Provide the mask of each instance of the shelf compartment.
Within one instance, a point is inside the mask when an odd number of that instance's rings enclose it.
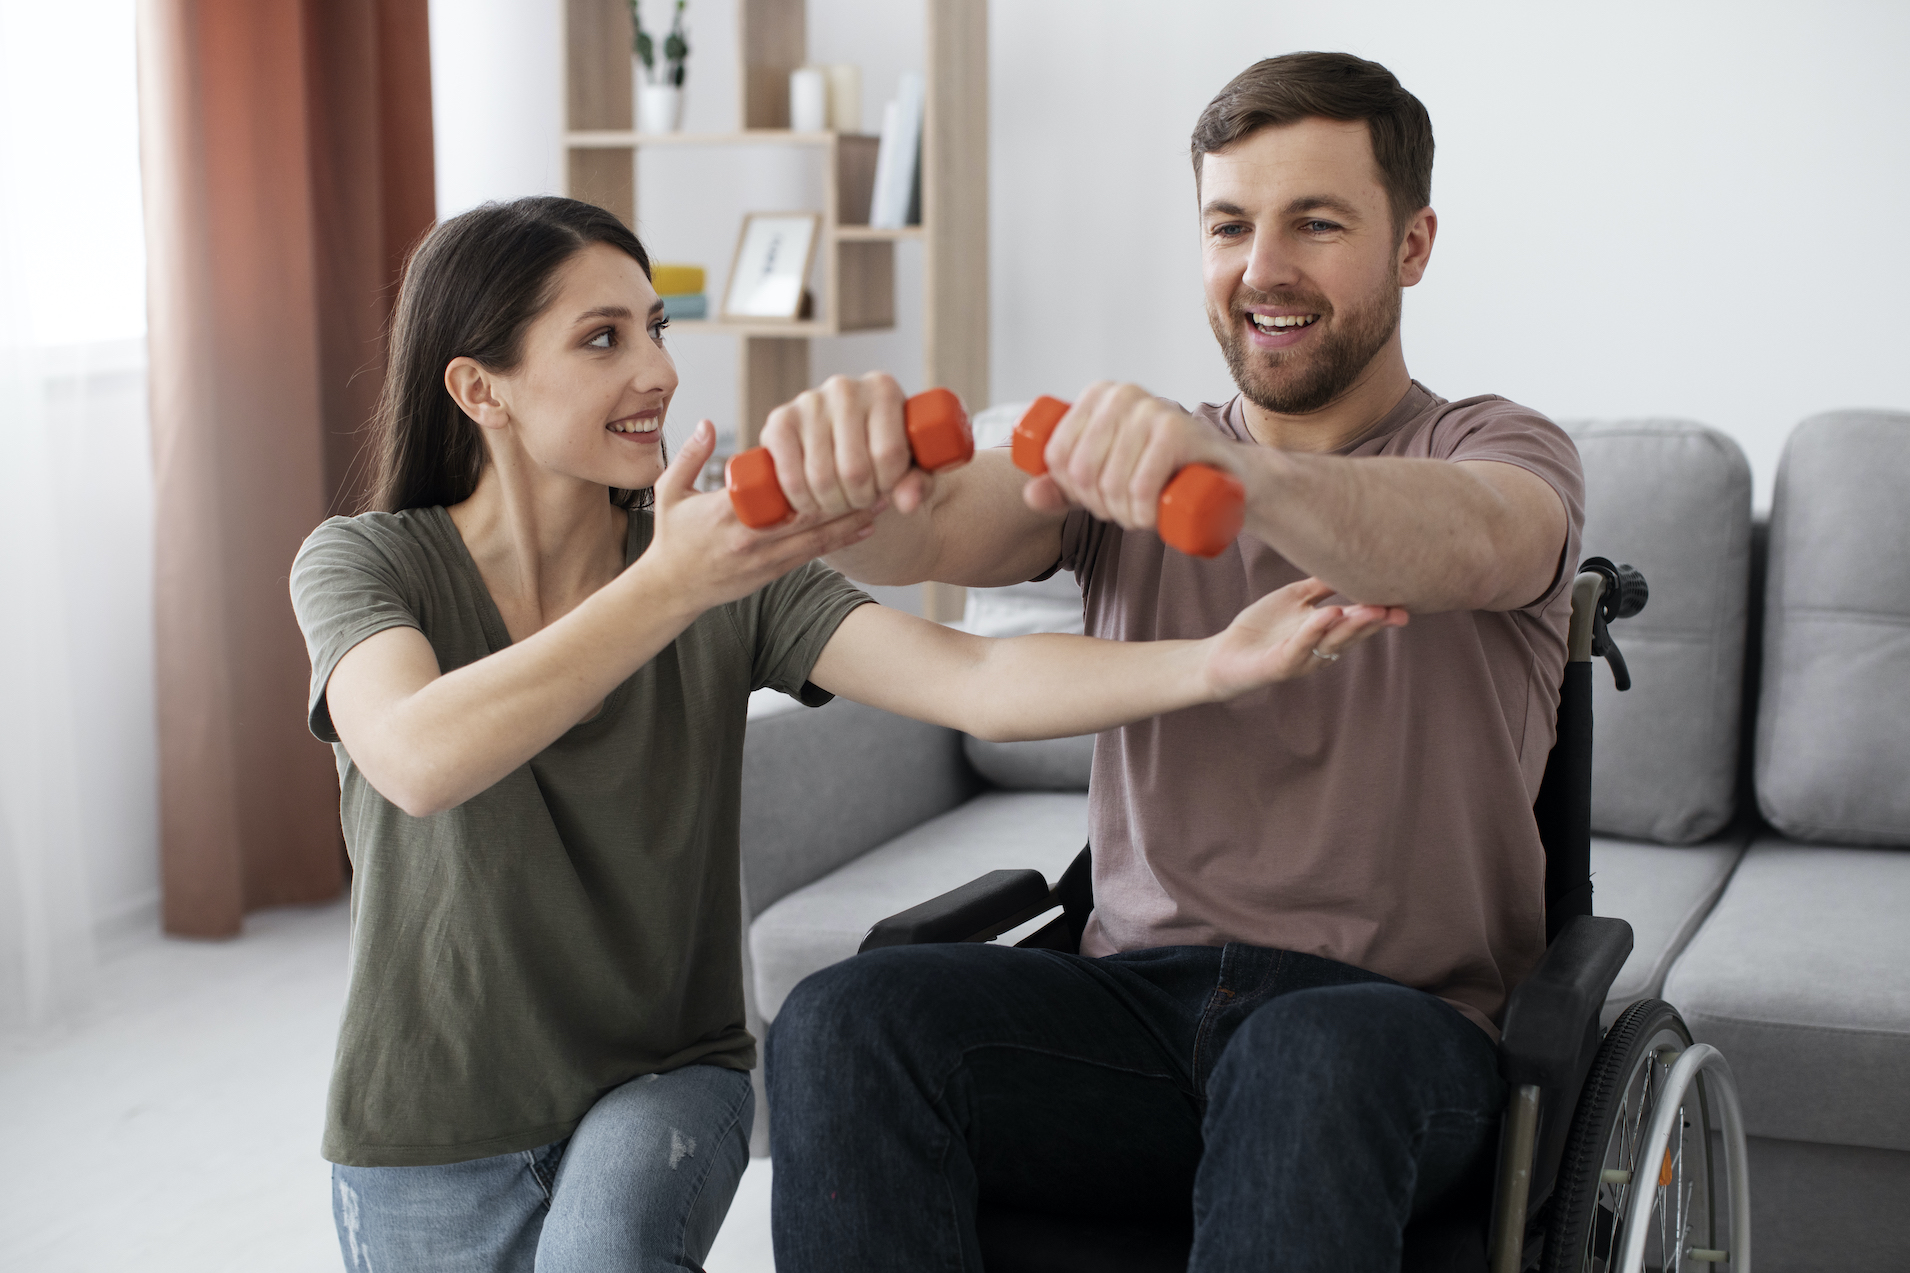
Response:
[[[838,243],[863,242],[898,242],[919,240],[923,238],[923,226],[913,225],[896,229],[871,227],[867,225],[845,225],[837,225],[833,233]]]
[[[757,129],[738,132],[704,133],[677,132],[669,133],[645,133],[626,128],[570,130],[565,136],[565,145],[574,148],[620,148],[662,146],[673,147],[778,146],[818,147],[839,144],[879,146],[879,138],[870,135],[828,132],[795,132],[785,129]]]

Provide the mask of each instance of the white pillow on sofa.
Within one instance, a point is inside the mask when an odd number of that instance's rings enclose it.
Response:
[[[982,636],[1005,637],[1047,632],[1083,633],[1083,602],[1078,584],[1070,572],[1058,572],[1046,580],[993,588],[968,588],[962,628]],[[1093,753],[1093,736],[1027,742],[995,743],[965,736],[964,755],[983,778],[999,788],[1022,790],[1086,790]],[[972,421],[977,449],[1006,445],[1027,403],[999,405],[977,414]]]

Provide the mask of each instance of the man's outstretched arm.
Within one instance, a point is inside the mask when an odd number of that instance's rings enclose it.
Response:
[[[1052,567],[1060,556],[1060,529],[1066,510],[1032,508],[1021,495],[1027,478],[1013,467],[1006,450],[983,451],[961,468],[935,476],[913,468],[903,424],[904,397],[898,384],[887,374],[873,373],[853,380],[838,375],[771,413],[761,439],[775,459],[779,481],[798,514],[869,508],[886,501],[871,537],[825,560],[852,579],[882,586],[933,581],[968,586],[1001,586],[1024,581]]]
[[[1503,462],[1378,457],[1351,458],[1229,442],[1209,427],[1133,385],[1099,385],[1087,390],[1055,431],[1048,448],[1049,475],[1028,484],[1028,502],[1050,511],[1073,504],[1130,529],[1153,527],[1161,488],[1186,463],[1208,463],[1238,475],[1247,488],[1246,530],[1355,601],[1425,613],[1464,609],[1505,610],[1526,606],[1544,594],[1555,578],[1567,533],[1566,509],[1551,485],[1531,471]]]

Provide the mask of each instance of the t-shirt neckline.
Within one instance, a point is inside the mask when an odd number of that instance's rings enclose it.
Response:
[[[427,510],[435,530],[449,544],[457,569],[462,571],[478,599],[478,618],[491,652],[496,653],[514,644],[494,599],[447,507],[439,505]],[[624,564],[626,570],[648,545],[648,537],[641,534],[645,520],[636,509],[626,509],[627,524]],[[575,723],[567,733],[603,723],[611,718],[632,678],[627,678],[609,692],[596,713]]]
[[[1392,435],[1425,410],[1444,401],[1414,378],[1399,401],[1369,429],[1326,454],[1351,455],[1355,450],[1376,440]],[[1237,392],[1228,402],[1222,416],[1226,429],[1234,435],[1234,440],[1251,444],[1254,440],[1244,421],[1244,393]]]

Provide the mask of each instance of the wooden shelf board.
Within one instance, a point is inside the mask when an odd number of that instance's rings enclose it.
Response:
[[[780,129],[756,129],[729,133],[645,133],[627,130],[604,130],[570,131],[565,134],[565,146],[576,149],[668,146],[673,147],[700,147],[782,145],[805,147],[826,146],[835,143],[839,137],[859,137],[864,135],[827,132],[796,132]]]
[[[721,332],[742,336],[805,337],[825,336],[837,334],[834,324],[814,319],[782,322],[771,320],[751,321],[714,319],[672,319],[670,331]]]
[[[836,225],[833,236],[839,241],[905,241],[922,239],[924,233],[922,225],[915,225],[899,228],[877,228],[866,225]]]
[[[742,336],[794,338],[833,336],[863,332],[893,330],[893,323],[845,327],[818,320],[801,320],[793,323],[679,319],[671,319],[670,332],[714,332]]]

